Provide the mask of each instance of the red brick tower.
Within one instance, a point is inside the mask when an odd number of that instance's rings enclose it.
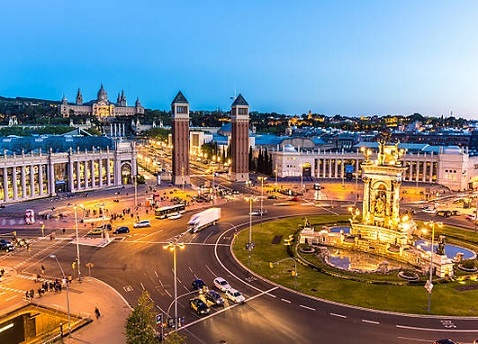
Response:
[[[179,91],[172,103],[172,141],[173,145],[172,154],[172,183],[175,185],[179,185],[190,184],[189,151],[189,103],[182,93]]]
[[[249,106],[248,104],[241,94],[239,94],[231,106],[231,122],[232,126],[231,137],[231,153],[232,159],[231,180],[240,182],[249,180]]]

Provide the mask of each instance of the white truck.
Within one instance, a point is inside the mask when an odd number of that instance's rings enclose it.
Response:
[[[188,230],[192,233],[196,233],[205,228],[211,225],[215,225],[221,217],[221,208],[213,207],[200,212],[196,214],[192,215],[188,223]]]

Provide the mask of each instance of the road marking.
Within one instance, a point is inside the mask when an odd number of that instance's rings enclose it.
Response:
[[[313,308],[300,304],[299,307],[313,311],[317,310],[314,308]]]
[[[285,302],[290,304],[291,302],[292,301],[288,300],[282,298],[281,301]]]
[[[379,322],[375,321],[368,320],[364,319],[362,319],[362,322],[372,324],[378,324],[376,325],[380,324]]]
[[[6,302],[7,300],[7,302],[19,296],[17,295],[13,295],[15,296],[11,296],[10,298],[5,299]]]
[[[172,298],[172,296],[169,292],[169,291],[165,289],[165,291],[169,296],[170,297]]]
[[[337,317],[343,318],[347,318],[347,316],[339,314],[334,313],[330,313],[330,315]]]
[[[159,277],[159,276],[157,272],[158,271],[154,271],[155,274],[158,279]]]
[[[409,330],[413,330],[431,332],[447,332],[466,333],[476,333],[478,329],[466,330],[453,329],[441,328],[424,328],[409,326],[400,325],[396,325],[396,328],[406,329]]]
[[[441,322],[444,327],[447,328],[456,328],[456,325],[450,320],[442,320]]]
[[[127,285],[129,286],[125,286],[122,288],[126,291],[124,292],[129,292],[133,291],[133,289],[131,285]]]
[[[164,286],[161,280],[161,279],[158,278],[158,280],[161,286],[163,287]]]
[[[140,283],[141,286],[144,291],[145,289],[145,288],[143,284],[144,283]]]
[[[188,267],[191,273],[193,273],[193,271],[190,265],[189,267]],[[197,277],[196,276],[196,278],[197,278]]]

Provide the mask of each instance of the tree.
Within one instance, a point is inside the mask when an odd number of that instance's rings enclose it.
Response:
[[[182,335],[177,332],[170,332],[165,338],[164,342],[167,344],[185,344],[187,339],[187,337]]]
[[[143,291],[143,292],[138,300],[138,305],[133,310],[128,318],[127,318],[125,327],[126,331],[126,344],[150,344],[157,343],[157,337],[155,329],[155,322],[154,303],[151,299],[147,291]]]

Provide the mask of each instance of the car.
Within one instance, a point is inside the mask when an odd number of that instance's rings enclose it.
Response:
[[[459,344],[459,342],[454,341],[450,339],[441,339],[436,341],[435,341],[431,344]]]
[[[16,238],[18,239],[14,239],[13,242],[16,246],[20,247],[24,247],[30,245],[30,243],[28,239],[22,238]]]
[[[470,221],[476,221],[476,216],[474,215],[469,215],[471,214],[467,215],[466,216],[465,218]]]
[[[449,210],[441,210],[437,211],[436,215],[444,217],[448,217],[452,216],[453,213]]]
[[[224,300],[219,293],[214,290],[208,290],[205,294],[205,296],[206,300],[212,302],[212,304],[217,306],[221,306],[224,304]]]
[[[207,286],[206,285],[201,279],[196,279],[192,282],[192,286],[194,290],[198,290],[202,289]]]
[[[129,228],[125,226],[123,226],[118,228],[112,233],[117,234],[129,233],[130,232]]]
[[[461,215],[460,211],[458,210],[451,210],[452,214],[452,216],[457,216]]]
[[[205,315],[209,313],[210,311],[210,309],[204,301],[199,298],[193,298],[189,300],[190,308],[194,309],[198,315]]]
[[[279,198],[275,195],[270,195],[266,198],[271,199],[277,199]]]
[[[176,213],[172,214],[169,214],[171,215],[167,216],[170,220],[174,220],[178,219],[182,217],[182,214],[180,213]]]
[[[149,227],[151,226],[150,220],[141,220],[141,221],[134,223],[134,228],[138,228]]]
[[[241,303],[245,302],[245,298],[240,292],[235,289],[231,288],[230,288],[226,290],[225,294],[226,298],[236,303]]]
[[[95,228],[91,230],[86,234],[89,235],[103,235],[103,229],[101,228]]]
[[[219,290],[223,292],[231,288],[229,284],[224,278],[220,277],[216,277],[213,281],[214,286]]]
[[[254,211],[250,212],[250,215],[257,216],[264,215],[268,212],[265,210],[252,210]]]
[[[422,211],[426,213],[435,214],[437,212],[436,209],[437,208],[431,207],[425,207],[421,209],[423,210]]]
[[[0,250],[3,250],[7,252],[14,251],[15,247],[11,242],[5,239],[0,239]]]
[[[109,224],[104,224],[96,227],[96,228],[103,229],[107,229],[109,232],[112,228],[112,225],[108,223]]]

